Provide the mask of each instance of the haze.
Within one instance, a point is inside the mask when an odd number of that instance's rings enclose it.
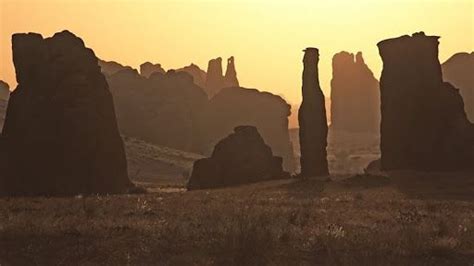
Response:
[[[321,52],[320,77],[323,91],[329,97],[331,73],[331,59],[334,54],[342,50],[353,52],[362,51],[366,62],[378,78],[380,74],[381,64],[376,45],[379,40],[419,31],[442,36],[440,48],[440,60],[443,61],[456,52],[473,50],[474,43],[473,24],[473,0],[388,1],[341,1],[272,1],[268,0],[250,1],[223,0],[219,1],[116,1],[104,0],[100,1],[84,0],[45,1],[1,0],[0,11],[0,78],[15,86],[15,78],[11,55],[10,38],[14,32],[38,32],[49,37],[55,32],[67,29],[82,37],[88,46],[92,48],[101,59],[112,60],[135,67],[146,61],[161,63],[165,69],[176,68],[195,63],[205,70],[209,59],[221,56],[225,58],[232,55],[236,57],[238,77],[244,87],[258,88],[282,95],[292,104],[298,104],[301,99],[301,63],[302,49],[308,46],[319,47]]]

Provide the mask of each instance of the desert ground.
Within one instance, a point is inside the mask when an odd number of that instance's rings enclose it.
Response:
[[[330,182],[323,182],[313,178],[278,180],[223,189],[186,191],[185,186],[193,161],[203,156],[152,145],[136,139],[125,138],[131,178],[150,192],[144,194],[97,196],[77,196],[73,198],[0,198],[0,265],[472,265],[474,261],[474,180],[465,173],[418,173],[414,172],[364,173],[364,166],[377,156],[377,138],[340,134],[329,138],[329,157],[332,174]]]

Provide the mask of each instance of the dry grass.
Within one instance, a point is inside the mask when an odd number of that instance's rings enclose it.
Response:
[[[468,198],[442,200],[423,197],[416,197],[403,191],[394,177],[388,185],[385,181],[376,186],[360,186],[360,182],[374,179],[357,177],[353,180],[323,183],[313,180],[291,180],[277,181],[219,190],[79,198],[0,198],[0,265],[233,265],[471,265],[474,261],[474,202]],[[461,186],[458,192],[465,193]]]

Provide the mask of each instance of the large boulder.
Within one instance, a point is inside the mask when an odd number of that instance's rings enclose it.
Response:
[[[198,66],[194,64],[189,64],[191,65],[178,69],[176,69],[176,72],[185,72],[191,75],[193,78],[194,83],[198,86],[202,88],[205,88],[207,73]]]
[[[459,53],[455,54],[451,57],[445,62],[441,65],[442,69],[443,76],[443,80],[450,83],[454,86],[460,90],[460,94],[462,95],[465,106],[465,110],[470,121],[474,123],[474,52],[469,53]]]
[[[12,38],[13,60],[16,70],[18,87],[11,93],[2,138],[2,154],[8,158],[3,167],[5,171],[0,178],[0,189],[2,194],[11,195],[73,195],[81,193],[117,193],[126,192],[132,185],[127,176],[127,164],[122,140],[117,127],[113,102],[106,80],[100,71],[97,58],[91,49],[86,48],[82,40],[67,30],[45,39],[39,34],[34,33],[22,34],[14,34]]]
[[[427,36],[422,32],[382,41],[378,45],[383,64],[383,69],[380,82],[382,119],[381,124],[381,165],[383,170],[399,170],[404,169],[429,171],[448,170],[464,170],[473,168],[474,156],[474,127],[468,120],[464,108],[463,100],[458,89],[442,80],[441,67],[438,57],[439,36]]]
[[[221,140],[215,147],[213,152],[210,158],[201,159],[195,162],[191,176],[187,186],[189,190],[223,187],[249,183],[280,178],[288,178],[289,174],[282,169],[282,158],[273,156],[271,148],[266,144],[254,126],[239,126],[234,129],[234,133]]]
[[[249,125],[254,126],[258,129],[266,143],[270,146],[275,154],[283,158],[283,164],[286,171],[293,172],[295,169],[294,155],[288,129],[288,118],[290,114],[290,105],[282,98],[267,92],[261,92],[255,89],[251,89],[236,87],[230,87],[223,89],[210,100],[200,120],[202,136],[202,146],[205,148],[204,153],[209,155],[217,142],[225,136],[231,133],[236,126],[241,125]]]
[[[352,132],[379,132],[380,126],[380,100],[379,85],[372,72],[365,63],[361,51],[355,55],[347,52],[341,52],[334,55],[332,63],[333,71],[333,76],[331,82],[331,129]]]
[[[302,95],[303,100],[298,113],[300,149],[301,153],[300,161],[301,167],[301,176],[307,177],[316,176],[325,176],[329,175],[327,156],[327,140],[328,130],[325,103],[325,98],[319,84],[318,61],[319,63],[319,52],[317,48],[306,48],[303,60],[304,67],[302,79]]]

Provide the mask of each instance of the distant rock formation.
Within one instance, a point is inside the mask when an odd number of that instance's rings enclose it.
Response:
[[[197,122],[198,118],[207,102],[207,96],[201,88],[193,83],[193,78],[187,73],[170,70],[166,74],[154,73],[148,78],[142,76],[135,70],[125,70],[111,76],[108,80],[114,99],[119,127],[121,132],[127,136],[134,137],[156,144],[186,151],[200,152],[201,148],[199,141],[201,136]]]
[[[261,92],[255,89],[249,89],[237,87],[233,87],[223,89],[210,100],[200,121],[202,131],[203,146],[206,150],[205,154],[209,154],[216,143],[222,138],[232,132],[235,127],[239,125],[249,125],[257,127],[266,143],[272,147],[272,149],[277,156],[283,157],[284,167],[286,171],[293,172],[295,169],[294,155],[288,132],[288,118],[290,114],[290,106],[285,100],[280,97],[267,92]]]
[[[235,67],[234,58],[232,55],[229,59],[228,57],[227,63],[226,72],[224,77],[226,85],[226,86],[231,87],[239,87],[239,82],[237,78],[237,75]]]
[[[0,189],[2,194],[13,195],[75,195],[85,193],[117,193],[126,192],[132,185],[127,176],[127,166],[123,144],[116,123],[113,102],[105,79],[100,70],[97,59],[92,50],[85,47],[83,41],[67,30],[45,39],[40,34],[14,34],[12,38],[13,60],[16,70],[18,85],[10,97],[2,138],[2,153],[6,153],[7,161],[0,179]]]
[[[8,100],[10,94],[9,85],[5,82],[1,80],[0,81],[0,100]]]
[[[157,73],[165,74],[166,72],[161,66],[161,64],[153,64],[149,62],[146,62],[140,65],[140,74],[148,79],[152,74]]]
[[[184,67],[176,70],[176,72],[185,72],[191,75],[195,84],[202,88],[205,88],[206,84],[207,74],[204,70],[200,69],[199,66],[195,65],[196,64],[192,64],[188,66],[186,66]]]
[[[318,68],[319,56],[319,52],[317,48],[306,48],[303,61],[304,67],[302,81],[303,81],[302,90],[303,99],[299,111],[298,117],[300,130],[299,129],[301,156],[300,160],[301,164],[301,175],[306,177],[311,176],[324,176],[329,175],[327,156],[327,141],[328,129],[325,105],[325,99],[319,84]]]
[[[128,66],[125,66],[121,64],[114,61],[108,61],[100,60],[99,58],[98,63],[101,69],[101,71],[106,77],[109,76],[110,76],[122,70],[129,69],[127,70],[132,70],[132,68]]]
[[[443,80],[450,83],[454,86],[460,89],[460,93],[463,98],[465,106],[465,110],[470,121],[474,123],[474,52],[469,53],[458,53],[454,55],[441,65],[442,69],[443,76]]]
[[[365,63],[361,52],[358,52],[354,58],[353,54],[346,52],[341,52],[334,55],[332,63],[333,71],[333,76],[331,82],[331,129],[353,132],[379,132],[380,126],[380,100],[379,85],[372,72]]]
[[[421,31],[410,36],[407,35],[392,39],[385,40],[378,43],[379,50],[383,63],[383,70],[380,82],[382,119],[381,126],[381,165],[384,170],[391,170],[404,169],[432,171],[443,170],[463,170],[473,167],[474,157],[474,132],[473,125],[467,120],[462,98],[457,90],[450,84],[442,80],[441,68],[438,58],[438,36],[427,36]]]
[[[223,74],[222,67],[222,58],[218,57],[209,61],[206,79],[205,88],[207,93],[210,98],[214,97],[221,89],[229,87],[238,87],[239,83],[237,79],[237,75],[235,70],[234,57],[230,57],[228,60],[227,68],[225,77]]]
[[[282,158],[273,156],[271,148],[266,144],[255,127],[249,126],[239,126],[234,129],[234,133],[221,140],[215,147],[211,157],[195,161],[191,177],[187,186],[188,190],[215,188],[237,185],[280,178],[288,178],[289,174],[283,171],[282,166]]]

